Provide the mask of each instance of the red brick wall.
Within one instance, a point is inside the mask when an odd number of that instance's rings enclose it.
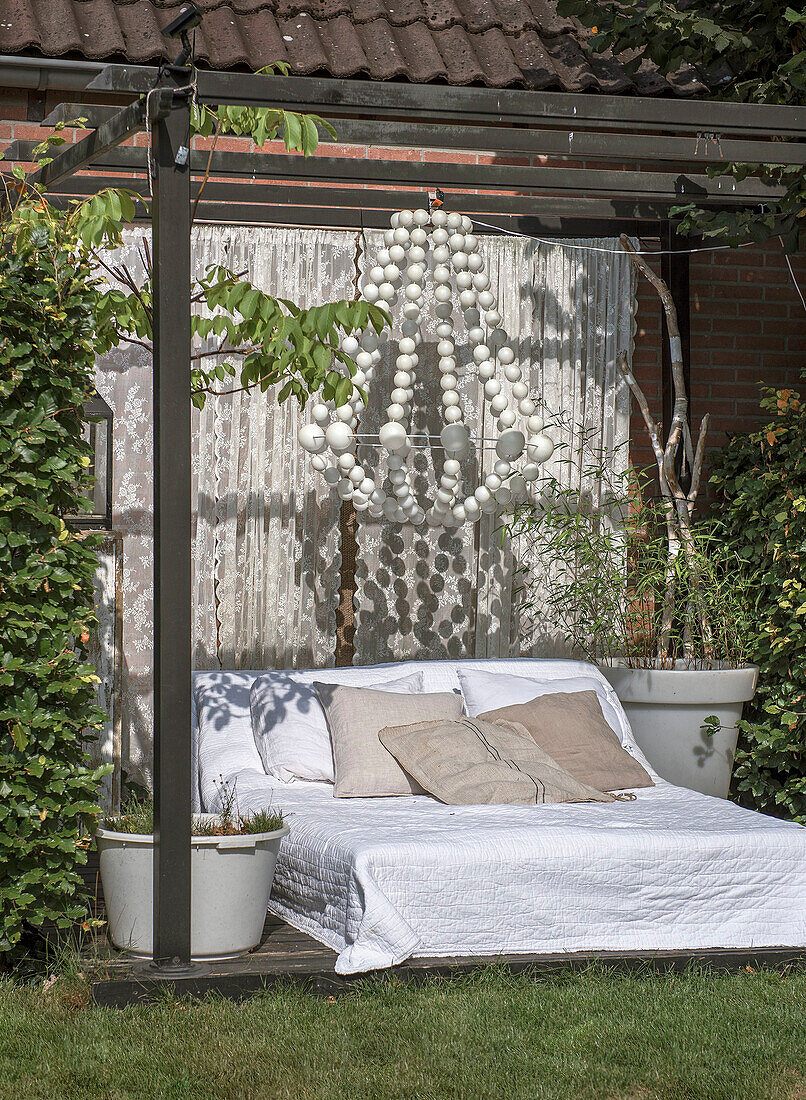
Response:
[[[727,432],[747,431],[759,423],[758,395],[760,381],[778,387],[803,385],[799,375],[806,362],[806,313],[794,287],[777,240],[767,245],[728,251],[694,254],[691,259],[691,409],[695,425],[707,410],[712,414],[711,445],[723,445]],[[634,370],[657,417],[661,415],[661,308],[656,295],[645,279],[639,279]],[[13,139],[41,139],[49,132],[36,124],[54,105],[68,97],[57,92],[31,93],[13,89],[0,89],[0,149]],[[329,143],[321,147],[325,155],[461,161],[467,163],[528,163],[528,158],[459,152],[345,147]],[[640,415],[632,417],[633,458],[638,464],[655,465]],[[792,258],[796,277],[806,293],[806,256]],[[218,150],[252,148],[252,144],[228,137],[218,141]],[[268,152],[282,151],[281,143],[263,147]],[[209,139],[195,139],[199,148],[209,147]],[[129,143],[145,144],[144,134]],[[546,163],[546,158],[534,157],[533,163]],[[67,130],[64,136],[83,136]]]

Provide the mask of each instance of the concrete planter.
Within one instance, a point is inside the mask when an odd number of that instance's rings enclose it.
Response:
[[[236,836],[200,836],[191,838],[191,953],[195,960],[208,960],[232,958],[248,953],[259,943],[264,925],[280,841],[288,832],[288,827],[273,832]],[[135,957],[150,958],[152,954],[153,856],[153,835],[120,833],[99,827],[96,836],[110,938],[114,946]]]
[[[737,723],[741,717],[744,703],[754,696],[759,670],[756,666],[729,667],[717,662],[692,664],[678,660],[674,667],[633,669],[616,660],[611,664],[599,666],[622,702],[637,742],[658,774],[674,784],[723,798],[728,794],[738,733]],[[718,717],[722,728],[712,737],[702,724],[710,714]]]

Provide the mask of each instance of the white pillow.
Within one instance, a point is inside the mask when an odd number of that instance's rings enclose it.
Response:
[[[606,721],[623,743],[631,740],[628,729],[608,696],[606,686],[593,677],[579,676],[540,680],[503,673],[458,667],[458,673],[468,713],[471,717],[507,706],[524,703],[543,695],[554,693],[570,693],[588,690],[595,690]]]
[[[327,781],[333,783],[335,779],[331,740],[326,718],[314,685],[302,682],[292,674],[272,672],[256,678],[249,693],[253,737],[266,773],[286,782],[296,779]],[[422,693],[424,674],[420,671],[392,681],[365,685],[370,689],[406,694]],[[317,682],[328,683],[325,670]]]

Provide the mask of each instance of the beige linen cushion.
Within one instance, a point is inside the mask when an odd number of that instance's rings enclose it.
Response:
[[[485,712],[477,717],[488,722],[503,721],[522,725],[538,746],[576,779],[598,790],[610,791],[655,785],[646,770],[623,748],[618,736],[605,720],[596,692],[591,690],[577,692],[544,694],[526,703],[516,704]]]
[[[491,723],[475,718],[464,717],[453,721],[442,720],[382,729],[379,735],[381,741],[420,786],[448,805],[493,804],[529,805],[561,802],[612,801],[614,797],[580,783],[556,764],[525,732],[505,723]]]
[[[402,694],[316,682],[315,687],[326,716],[332,742],[335,776],[334,797],[366,797],[423,794],[422,788],[413,783],[378,738],[379,729],[391,723],[409,724],[446,718],[457,719],[462,713],[462,698],[458,693]]]

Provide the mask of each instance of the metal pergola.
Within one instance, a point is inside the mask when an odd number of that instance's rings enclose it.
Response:
[[[327,156],[299,156],[242,152],[214,152],[196,220],[221,223],[365,227],[388,225],[388,214],[437,186],[448,193],[450,209],[492,219],[503,230],[559,236],[630,233],[662,240],[664,273],[677,297],[685,345],[688,290],[687,257],[671,230],[670,207],[692,200],[713,208],[757,206],[779,195],[757,179],[708,178],[704,168],[721,160],[806,165],[806,108],[695,100],[655,99],[196,71],[193,82],[198,102],[213,105],[274,106],[317,113],[333,121],[343,143],[429,150],[428,161]],[[190,366],[191,206],[208,165],[208,152],[194,149],[186,161],[179,152],[189,141],[189,99],[174,78],[152,67],[59,62],[53,83],[63,88],[131,101],[125,107],[63,103],[44,121],[52,123],[86,115],[92,134],[64,150],[34,175],[57,204],[119,184],[148,194],[151,173],[154,279],[154,340],[153,363],[155,513],[154,966],[156,973],[170,978],[190,972],[191,696],[191,433]],[[29,161],[34,142],[16,141],[6,152],[6,160]],[[486,163],[453,163],[449,154],[459,149],[484,154]],[[146,149],[121,143],[142,130],[150,130],[152,163]],[[37,59],[0,59],[0,84],[7,64],[18,72]]]

